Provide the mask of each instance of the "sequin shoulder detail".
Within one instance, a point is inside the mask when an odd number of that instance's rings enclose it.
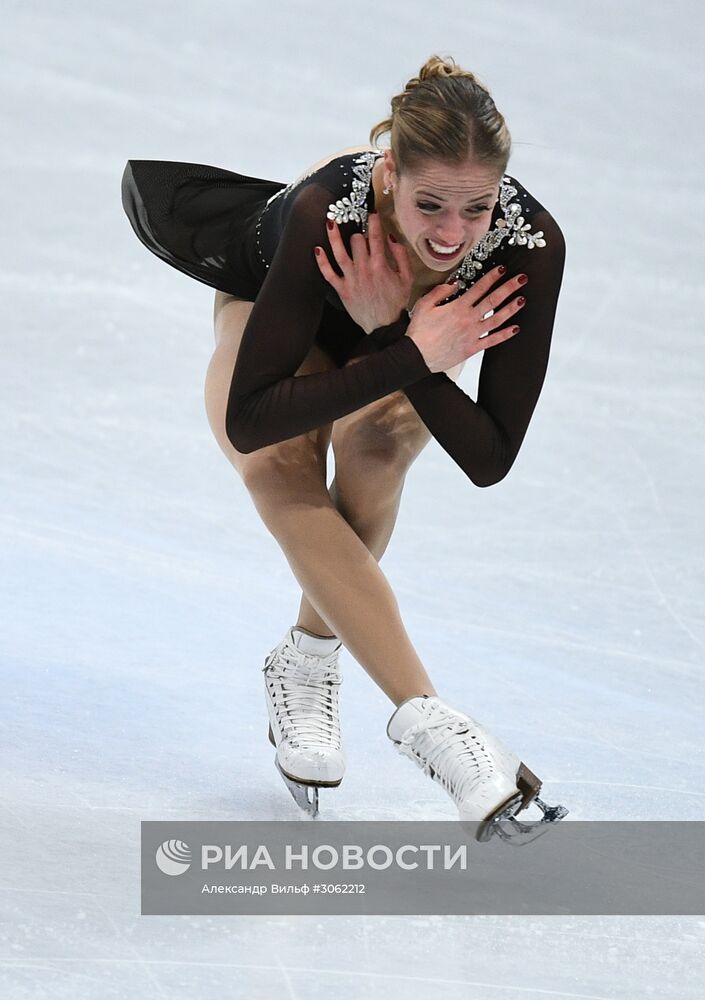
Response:
[[[464,257],[460,265],[447,280],[458,278],[460,288],[466,288],[474,283],[486,260],[505,240],[508,245],[525,245],[529,250],[546,246],[543,231],[532,232],[531,222],[527,222],[520,200],[514,200],[519,191],[514,185],[510,176],[504,175],[500,183],[499,202],[503,217],[497,219],[494,227],[481,238]]]
[[[327,213],[327,218],[339,223],[354,221],[361,223],[363,233],[367,235],[368,208],[366,203],[370,188],[372,171],[376,159],[383,155],[381,151],[367,150],[359,154],[352,160],[351,165],[353,176],[349,194],[330,204]]]

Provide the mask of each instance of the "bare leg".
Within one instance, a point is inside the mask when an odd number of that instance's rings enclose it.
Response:
[[[255,474],[250,475],[246,483],[260,516],[281,547],[296,578],[322,622],[331,624],[333,632],[396,706],[411,696],[436,693],[404,627],[395,596],[375,557],[333,505],[324,483],[317,476],[305,477],[300,467],[290,475],[282,473],[273,481],[271,468],[261,479]]]
[[[366,500],[362,508],[348,505],[338,486],[338,474],[330,485],[329,493],[335,506],[378,562],[386,550],[395,525],[400,504],[403,482],[394,476],[394,482],[387,482],[389,475],[384,477],[384,484],[370,474],[361,476],[360,483],[366,494]],[[334,634],[315,609],[303,591],[296,624],[315,635],[330,636]]]

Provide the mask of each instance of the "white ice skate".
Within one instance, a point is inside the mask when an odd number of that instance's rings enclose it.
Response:
[[[398,706],[388,722],[387,733],[399,753],[410,758],[449,793],[458,807],[460,820],[478,824],[476,839],[486,841],[496,832],[502,839],[525,843],[546,830],[546,824],[563,818],[569,811],[562,806],[548,807],[538,796],[542,783],[515,754],[468,715],[452,708],[436,696],[419,696],[408,699]],[[516,814],[534,801],[544,813],[540,821],[528,824],[514,820]],[[506,820],[511,824],[512,830],[498,824]]]
[[[266,657],[263,669],[265,681],[265,696],[269,720],[269,739],[276,748],[275,764],[285,783],[298,805],[314,818],[318,813],[318,787],[336,787],[341,783],[345,768],[345,757],[342,745],[339,714],[339,690],[342,678],[338,661],[342,643],[336,637],[326,638],[311,636],[294,626],[289,629],[285,637]]]

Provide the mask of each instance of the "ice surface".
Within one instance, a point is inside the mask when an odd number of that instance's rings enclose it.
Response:
[[[434,442],[408,475],[397,526],[382,565],[399,599],[406,626],[441,695],[485,721],[543,776],[547,800],[566,803],[573,819],[703,819],[703,506],[703,159],[702,13],[700,4],[395,2],[234,4],[220,0],[58,4],[10,0],[4,5],[0,68],[3,95],[2,328],[2,703],[3,872],[0,982],[5,998],[347,998],[663,1000],[701,997],[705,920],[696,918],[322,917],[139,917],[139,822],[144,819],[296,819],[300,816],[274,769],[258,667],[297,614],[300,591],[279,548],[210,433],[203,405],[203,379],[213,346],[211,290],[165,266],[138,244],[121,209],[119,183],[126,158],[191,160],[285,181],[335,150],[363,142],[401,86],[433,51],[452,55],[488,82],[516,143],[509,169],[554,213],[567,238],[567,266],[546,384],[522,450],[507,480],[478,491]],[[347,653],[342,711],[349,768],[340,790],[321,794],[322,819],[456,818],[445,793],[390,749],[384,730],[392,705]],[[459,383],[474,395],[480,358],[472,359]]]

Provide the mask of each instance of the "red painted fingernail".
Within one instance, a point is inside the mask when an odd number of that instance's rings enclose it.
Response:
[[[517,298],[517,304],[521,306],[523,306],[524,303],[525,305],[526,300],[524,296],[521,296]]]
[[[327,228],[330,230],[332,230],[334,226],[334,222],[331,220],[327,220]]]
[[[523,284],[527,282],[529,277],[525,274],[520,274],[517,279],[517,280],[519,284]]]
[[[317,256],[319,256],[321,252],[321,248],[317,246],[318,247],[315,247],[314,251]]]
[[[392,233],[390,233],[389,236],[389,238],[391,242],[396,244],[398,242]]]
[[[501,264],[498,268],[499,274],[503,274],[506,273],[506,266],[502,265]]]
[[[520,331],[520,327],[518,326],[514,326],[512,329],[512,333],[516,333]]]

